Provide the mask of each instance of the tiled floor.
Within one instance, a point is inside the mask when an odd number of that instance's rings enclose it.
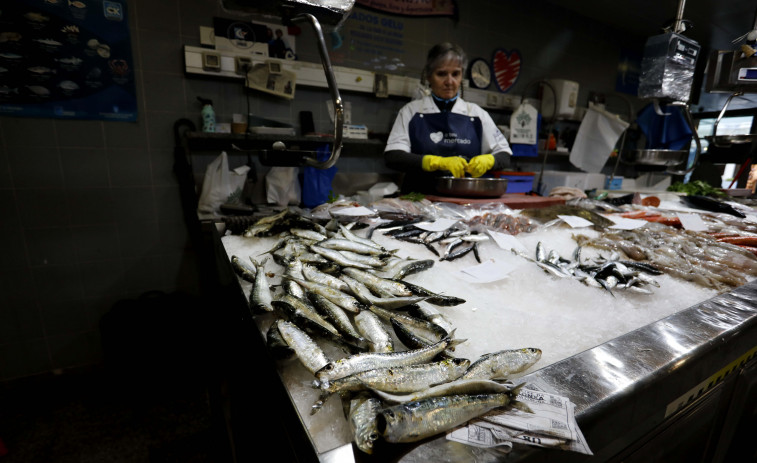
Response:
[[[112,375],[99,367],[87,371],[12,381],[0,385],[0,434],[8,453],[0,458],[0,463],[96,463],[179,463],[224,463],[231,460],[223,427],[216,424],[211,405],[213,399],[207,378],[183,378],[172,381],[165,379],[128,379],[121,375]]]

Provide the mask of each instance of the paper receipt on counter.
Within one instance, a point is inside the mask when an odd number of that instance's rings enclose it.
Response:
[[[517,442],[534,446],[558,448],[577,452],[593,456],[575,420],[574,412],[575,406],[567,398],[532,389],[523,388],[517,397],[517,400],[529,406],[534,413],[528,413],[512,408],[504,412],[496,411],[473,421],[447,435],[448,439],[481,447],[490,447],[501,446],[503,441]],[[486,440],[481,438],[487,436]]]

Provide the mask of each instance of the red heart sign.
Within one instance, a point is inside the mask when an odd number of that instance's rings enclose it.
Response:
[[[493,69],[497,86],[501,92],[507,92],[515,83],[519,75],[521,64],[521,58],[520,54],[516,49],[509,53],[505,50],[496,50],[494,55],[493,64]]]

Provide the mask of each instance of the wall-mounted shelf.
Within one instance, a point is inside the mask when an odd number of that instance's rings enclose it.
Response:
[[[195,152],[227,150],[229,155],[241,151],[251,150],[272,149],[273,142],[282,141],[289,149],[315,150],[324,144],[333,143],[333,136],[317,137],[292,135],[252,134],[230,134],[195,132],[186,132],[185,137],[188,150]],[[349,156],[372,157],[381,156],[386,145],[385,141],[374,139],[358,139],[342,138],[343,155]]]
[[[252,65],[261,64],[267,61],[276,61],[281,63],[283,69],[294,72],[297,74],[296,84],[304,86],[328,88],[322,65],[318,63],[272,58],[259,54],[253,54],[248,51],[236,51],[187,46],[184,46],[185,73],[243,80],[245,75],[237,70],[238,57],[251,60]],[[339,89],[374,94],[374,80],[377,73],[367,70],[337,66],[332,66]],[[465,80],[465,99],[488,109],[498,109],[513,110],[520,104],[521,96],[498,92],[469,88]],[[390,96],[411,97],[418,86],[418,78],[395,75],[387,75],[387,91]],[[221,66],[212,70],[203,65],[203,56],[216,55]]]

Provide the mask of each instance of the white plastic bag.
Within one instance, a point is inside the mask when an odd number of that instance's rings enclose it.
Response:
[[[274,166],[266,175],[266,188],[267,202],[270,204],[275,204],[279,206],[294,205],[298,205],[301,200],[301,188],[298,177],[299,169],[295,167],[286,167]]]
[[[220,206],[227,203],[234,204],[238,204],[242,202],[242,194],[249,166],[242,166],[232,171],[229,170],[229,166],[227,153],[224,151],[213,161],[207,166],[202,186],[201,194],[198,203],[198,214],[215,216],[220,215]]]
[[[586,113],[578,130],[569,158],[570,163],[588,173],[600,173],[618,140],[629,124],[618,117],[604,110],[590,106]]]

